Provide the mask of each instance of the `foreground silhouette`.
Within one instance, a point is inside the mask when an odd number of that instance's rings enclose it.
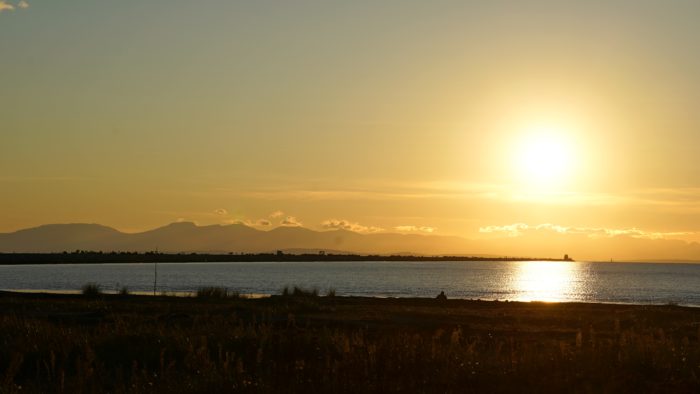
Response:
[[[589,304],[559,304],[421,299],[382,299],[321,296],[313,292],[293,289],[268,299],[247,300],[234,293],[204,289],[193,298],[93,294],[71,295],[0,293],[0,377],[0,392],[305,392],[557,392],[700,392],[700,331],[700,308]]]

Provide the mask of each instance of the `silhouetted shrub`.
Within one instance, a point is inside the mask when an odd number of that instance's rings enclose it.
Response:
[[[82,286],[81,291],[84,296],[89,297],[94,297],[99,296],[102,292],[99,284],[90,282]]]
[[[237,292],[228,290],[227,288],[210,286],[211,287],[202,287],[197,290],[196,297],[201,298],[217,298],[221,299],[228,298],[237,298],[241,295]]]
[[[294,297],[319,297],[319,291],[317,288],[309,289],[305,289],[299,286],[295,286],[291,289],[287,286],[285,286],[282,291],[282,296],[287,297],[291,296]]]

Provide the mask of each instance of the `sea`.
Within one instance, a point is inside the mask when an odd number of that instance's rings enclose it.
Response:
[[[374,262],[238,262],[216,263],[156,263],[17,265],[0,265],[0,290],[62,292],[78,292],[86,283],[96,283],[106,292],[116,292],[124,286],[134,293],[153,294],[192,295],[200,288],[213,286],[222,287],[247,295],[260,296],[280,294],[285,286],[319,290],[320,295],[332,291],[341,296],[404,297],[433,297],[444,291],[448,298],[512,301],[581,302],[647,304],[667,304],[700,307],[700,264],[686,263],[626,263],[558,261],[441,261],[431,262],[378,261]]]

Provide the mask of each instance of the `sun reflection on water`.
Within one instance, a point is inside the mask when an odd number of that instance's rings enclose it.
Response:
[[[575,291],[576,279],[577,274],[574,265],[570,262],[548,261],[528,261],[524,262],[520,262],[513,281],[513,288],[517,295],[516,301],[545,301],[552,302],[565,301],[569,299],[571,293]]]

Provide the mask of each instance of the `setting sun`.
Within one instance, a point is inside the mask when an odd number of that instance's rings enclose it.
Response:
[[[515,167],[519,181],[528,184],[535,184],[539,187],[562,183],[573,175],[575,154],[572,144],[567,137],[570,132],[566,127],[553,125],[537,125],[526,129],[517,144],[514,151]]]

